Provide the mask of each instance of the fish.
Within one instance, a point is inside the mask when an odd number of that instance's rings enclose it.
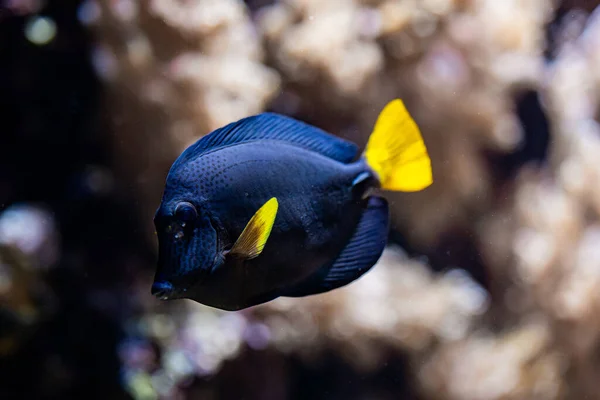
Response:
[[[265,112],[230,123],[207,134],[185,149],[173,163],[167,175],[161,201],[154,217],[158,246],[158,260],[150,294],[161,300],[187,299],[224,311],[236,311],[262,304],[280,297],[303,297],[317,295],[343,287],[357,280],[372,268],[380,258],[387,243],[390,226],[389,204],[381,192],[414,192],[423,190],[433,183],[431,161],[420,131],[401,99],[394,99],[385,106],[377,118],[364,150],[360,155],[358,145],[297,119],[272,112]]]

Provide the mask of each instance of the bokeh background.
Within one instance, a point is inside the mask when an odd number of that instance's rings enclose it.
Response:
[[[4,0],[0,2],[0,399],[397,399],[444,400],[600,399],[600,15],[599,0],[210,0]],[[355,283],[327,294],[300,299],[283,299],[236,313],[221,312],[189,301],[159,302],[149,295],[157,249],[152,222],[169,166],[184,148],[217,126],[266,110],[290,115],[364,146],[380,108],[396,96],[402,98],[421,128],[432,159],[435,183],[421,193],[388,195],[394,214],[389,246],[376,267]]]

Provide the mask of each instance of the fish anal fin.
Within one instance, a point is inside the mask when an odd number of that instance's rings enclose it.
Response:
[[[278,201],[274,196],[264,204],[253,216],[250,220],[229,252],[228,255],[249,259],[255,258],[259,256],[263,250],[269,237],[274,224],[278,209]]]
[[[331,265],[321,269],[307,279],[284,292],[280,295],[290,297],[302,297],[326,292],[346,285],[354,281],[370,270],[380,257],[387,243],[389,228],[389,213],[387,201],[379,197],[370,197],[368,204],[350,241]]]

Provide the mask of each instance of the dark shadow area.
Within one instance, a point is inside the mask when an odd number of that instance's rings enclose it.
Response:
[[[529,90],[518,93],[515,97],[516,112],[523,130],[523,140],[521,144],[515,151],[508,154],[502,154],[487,152],[484,155],[492,170],[494,182],[499,184],[494,187],[502,187],[502,183],[509,181],[514,178],[516,173],[523,165],[532,163],[539,165],[543,165],[546,161],[550,144],[550,137],[549,122],[545,112],[542,106],[539,93],[533,90]]]
[[[120,286],[126,278],[131,259],[123,255],[134,254],[138,259],[149,258],[134,265],[145,265],[151,257],[136,229],[138,225],[134,204],[114,191],[100,191],[90,184],[90,177],[99,170],[113,180],[110,168],[110,144],[106,140],[100,107],[102,91],[90,63],[91,37],[76,20],[79,1],[51,2],[38,14],[52,18],[57,28],[55,39],[42,47],[26,40],[24,29],[30,18],[4,13],[0,25],[0,204],[1,209],[22,202],[45,203],[54,214],[62,238],[61,259],[47,275],[45,280],[52,291],[57,307],[49,319],[40,322],[32,336],[25,337],[15,353],[0,359],[0,399],[113,399],[128,398],[119,381],[119,360],[115,349],[122,335],[122,317],[127,308],[127,295],[120,293]],[[119,303],[97,301],[97,292],[102,292]],[[1,333],[8,336],[11,332],[8,328]]]

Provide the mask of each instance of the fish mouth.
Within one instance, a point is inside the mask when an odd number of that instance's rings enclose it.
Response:
[[[172,300],[185,298],[189,290],[200,288],[207,284],[209,274],[201,274],[204,276],[195,277],[192,282],[194,283],[181,285],[181,283],[175,284],[167,280],[155,280],[151,287],[150,293],[159,300]]]
[[[151,288],[151,294],[159,300],[170,300],[186,298],[186,297],[190,292],[209,284],[211,276],[222,266],[224,259],[221,255],[216,255],[211,266],[205,269],[201,269],[187,276],[185,282],[178,278],[175,283],[168,279],[164,276],[156,278]]]

